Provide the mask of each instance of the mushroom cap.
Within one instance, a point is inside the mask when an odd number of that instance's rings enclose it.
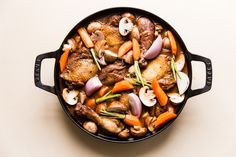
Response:
[[[183,95],[181,95],[178,93],[169,93],[167,94],[169,98],[169,99],[174,105],[178,105],[179,103],[180,105],[181,101],[182,103],[185,97],[184,93]]]
[[[138,126],[135,126],[130,128],[130,132],[133,136],[137,137],[141,137],[145,135],[147,131],[147,128]]]
[[[119,25],[119,31],[122,36],[124,36],[128,35],[131,30],[132,30],[133,26],[133,24],[131,20],[127,17],[124,17],[120,20]]]
[[[155,105],[157,101],[155,98],[155,96],[154,91],[149,89],[149,87],[145,86],[141,88],[139,92],[139,97],[142,102],[145,106],[150,107]]]
[[[77,96],[79,93],[79,91],[75,90],[69,90],[68,88],[64,88],[62,94],[63,98],[67,104],[71,105],[75,105],[78,101],[78,97]]]

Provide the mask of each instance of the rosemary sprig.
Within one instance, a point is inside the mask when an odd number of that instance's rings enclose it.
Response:
[[[112,91],[107,92],[104,96],[103,96],[99,98],[96,99],[96,103],[98,104],[104,101],[114,98],[120,97],[122,95],[120,94],[111,94]]]
[[[144,81],[142,77],[140,69],[138,63],[138,61],[135,61],[134,63],[135,73],[138,81],[141,81],[142,86],[144,86]]]
[[[179,73],[179,69],[178,71],[177,66],[174,60],[175,60],[175,59],[174,55],[171,59],[171,67],[174,78],[176,81],[176,74],[181,80],[181,77]]]
[[[95,63],[98,69],[101,71],[101,68],[97,60],[98,60],[96,56],[95,51],[92,47],[90,50]]]

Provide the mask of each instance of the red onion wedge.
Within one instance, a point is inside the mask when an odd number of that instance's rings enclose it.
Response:
[[[102,84],[98,77],[99,76],[95,76],[91,78],[86,82],[85,89],[85,91],[87,96],[91,96],[91,95],[102,87]]]
[[[141,115],[142,109],[142,104],[139,98],[136,94],[132,93],[128,94],[128,101],[131,108],[132,114],[139,117]]]
[[[151,46],[144,54],[144,58],[147,59],[152,59],[156,57],[161,51],[162,47],[162,38],[159,34],[158,36],[155,40]]]

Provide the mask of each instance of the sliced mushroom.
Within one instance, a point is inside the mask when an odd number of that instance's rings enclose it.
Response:
[[[91,38],[92,40],[96,42],[96,41],[103,40],[105,37],[103,33],[99,30],[96,30],[93,34],[92,32]]]
[[[114,112],[123,113],[128,111],[128,107],[124,104],[119,101],[114,101],[108,105],[107,110],[107,111]]]
[[[185,57],[183,53],[180,53],[177,57],[175,61],[176,65],[178,71],[182,71],[183,67],[184,69],[185,61]]]
[[[128,12],[127,12],[123,14],[122,13],[122,17],[126,17],[130,19],[133,23],[135,23],[135,19],[136,19],[134,15]]]
[[[145,113],[144,113],[142,117],[144,120],[144,122],[149,131],[154,132],[155,129],[154,128],[153,122],[157,121],[156,120],[156,119],[155,115],[154,117],[150,116],[148,112],[147,112]]]
[[[92,34],[94,32],[97,30],[101,29],[102,25],[100,22],[93,22],[89,24],[87,28],[88,33]]]
[[[177,85],[179,92],[180,95],[184,94],[184,92],[188,89],[190,81],[189,82],[189,78],[188,75],[182,72],[179,72],[179,74],[180,76],[177,75]]]
[[[111,63],[115,61],[118,57],[117,54],[109,50],[104,50],[104,53],[105,61]]]
[[[135,127],[131,127],[130,130],[131,135],[135,136],[136,137],[140,137],[144,136],[147,132],[147,128],[138,126],[133,126]]]
[[[154,91],[149,89],[149,87],[145,86],[141,88],[139,92],[139,97],[143,104],[148,107],[154,106],[157,102],[157,99],[156,101]]]
[[[133,64],[134,61],[133,56],[133,52],[131,49],[128,53],[127,51],[127,54],[124,55],[123,58],[125,62],[129,64]]]
[[[83,123],[83,127],[88,131],[94,134],[96,133],[98,129],[96,123],[95,123],[91,121],[87,121]]]
[[[119,138],[126,139],[130,136],[130,132],[129,129],[125,128],[127,129],[122,130],[118,135]]]
[[[181,95],[178,93],[167,93],[168,96],[170,101],[173,103],[171,104],[177,105],[181,103],[181,101],[182,103],[185,97],[184,93],[183,95]]]
[[[139,63],[140,68],[145,68],[148,64],[147,60],[143,57],[141,57],[138,63]]]
[[[78,101],[78,97],[77,96],[79,93],[79,91],[75,90],[69,90],[68,88],[64,88],[62,94],[63,98],[67,104],[71,105],[75,105]]]
[[[132,22],[129,18],[125,17],[124,17],[120,20],[119,25],[119,31],[122,36],[124,36],[128,35],[131,31],[133,27],[133,23]]]

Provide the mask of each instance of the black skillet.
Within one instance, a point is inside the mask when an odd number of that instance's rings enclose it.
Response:
[[[94,134],[90,133],[83,128],[81,122],[76,119],[69,111],[61,95],[62,88],[62,84],[60,83],[59,74],[60,71],[59,62],[60,57],[63,51],[62,50],[63,44],[76,33],[78,28],[82,26],[95,19],[98,19],[111,14],[129,12],[143,16],[147,17],[155,22],[159,23],[172,32],[176,39],[179,43],[181,48],[184,53],[188,70],[188,75],[190,80],[190,84],[185,94],[185,99],[180,106],[176,114],[179,115],[184,107],[188,98],[207,92],[211,89],[212,81],[212,67],[211,60],[207,58],[197,55],[190,53],[187,49],[183,41],[179,35],[172,26],[165,21],[159,17],[149,12],[140,9],[125,7],[119,7],[117,8],[112,8],[103,10],[93,14],[87,17],[81,21],[71,30],[62,43],[59,49],[55,51],[38,55],[36,58],[34,72],[34,77],[35,85],[40,88],[56,95],[57,96],[64,111],[73,123],[80,128],[92,136],[98,139],[111,142],[122,143],[128,143],[142,141],[154,136],[160,133],[168,127],[175,119],[169,122],[158,130],[157,132],[152,134],[150,133],[143,137],[138,139],[132,138],[125,140],[121,139],[111,136],[107,136],[103,134]],[[191,61],[199,61],[204,63],[206,68],[206,80],[204,88],[199,89],[191,90],[192,76],[192,68]],[[50,86],[42,84],[41,79],[41,64],[42,60],[48,58],[56,58],[54,70],[54,80],[55,84],[54,86]]]

